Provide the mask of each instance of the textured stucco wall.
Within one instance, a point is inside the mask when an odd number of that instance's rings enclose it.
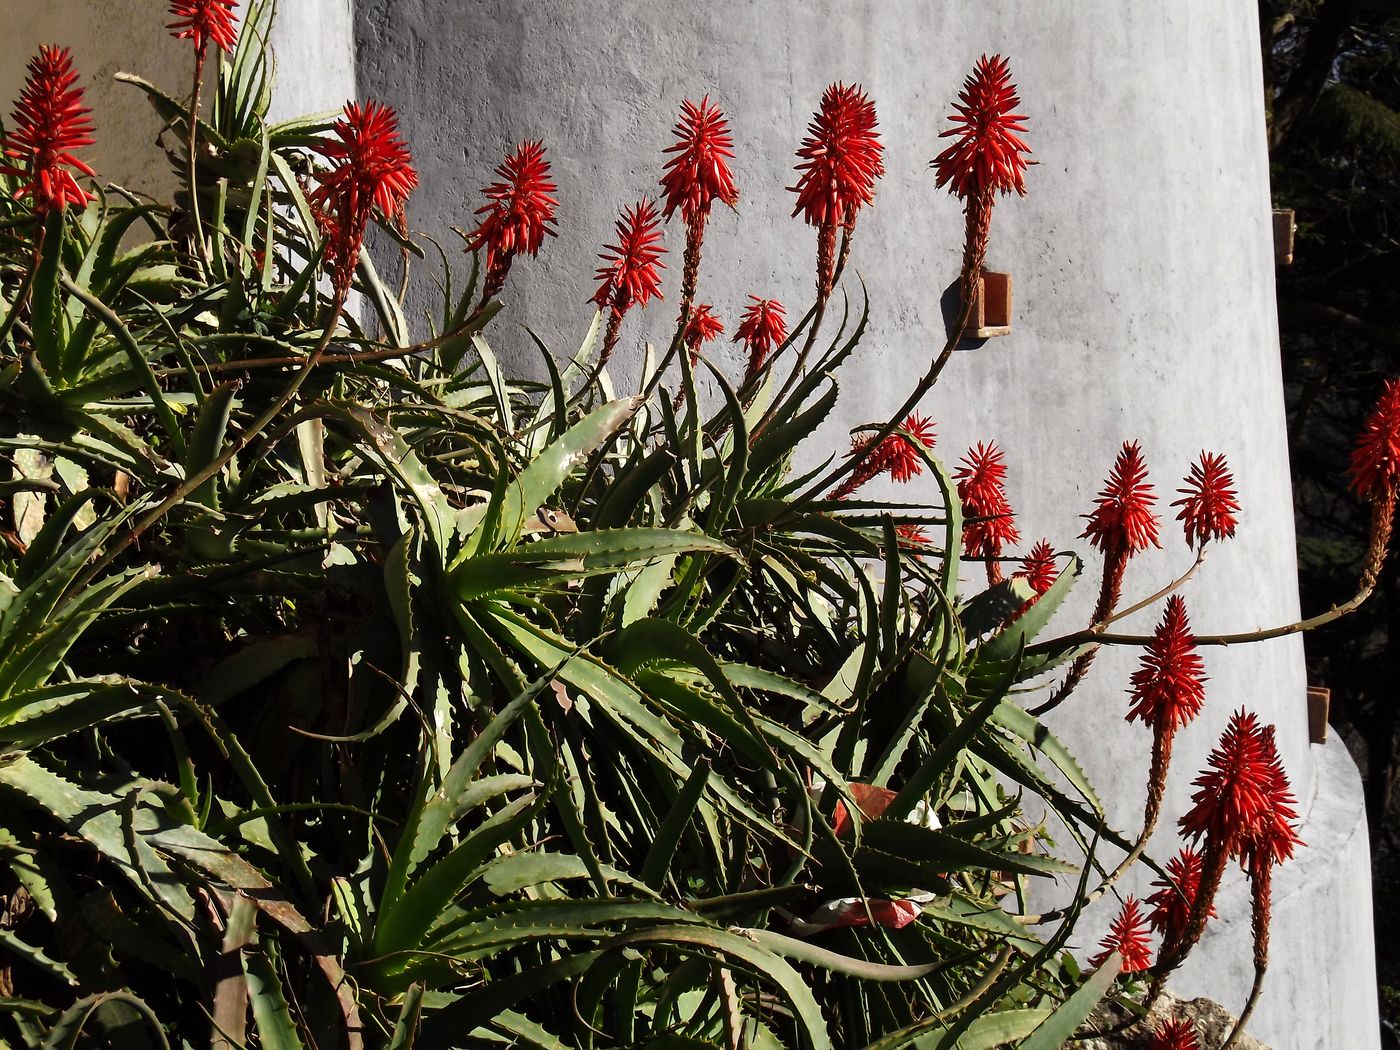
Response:
[[[874,208],[862,215],[852,264],[869,285],[874,315],[861,352],[842,375],[843,396],[826,447],[844,446],[846,430],[897,406],[940,340],[938,295],[957,272],[962,224],[955,202],[934,191],[927,167],[951,99],[980,51],[1009,53],[1040,164],[1028,175],[1030,197],[998,206],[988,264],[1015,275],[1015,334],[957,356],[924,406],[939,423],[941,452],[952,461],[974,440],[995,438],[1009,454],[1011,495],[1028,542],[1043,533],[1059,546],[1075,545],[1084,513],[1123,439],[1141,438],[1164,504],[1201,448],[1228,452],[1247,508],[1238,540],[1215,551],[1186,593],[1199,632],[1290,621],[1297,613],[1293,530],[1276,329],[1267,168],[1254,5],[1242,3],[1093,0],[1033,9],[1009,0],[711,3],[359,0],[357,38],[361,92],[397,105],[425,179],[409,215],[416,228],[450,240],[449,225],[465,225],[500,151],[524,136],[545,138],[560,182],[560,234],[538,261],[516,264],[497,350],[523,363],[534,353],[511,321],[528,322],[559,350],[572,350],[588,323],[592,267],[619,206],[653,193],[679,100],[710,93],[733,119],[741,214],[717,213],[707,238],[700,293],[731,326],[746,294],[777,295],[798,315],[810,297],[813,232],[790,218],[793,151],[826,82],[859,80],[878,104],[889,167]],[[1297,638],[1208,653],[1209,710],[1180,737],[1167,815],[1153,851],[1165,860],[1173,848],[1171,822],[1185,807],[1191,777],[1234,709],[1245,704],[1276,724],[1314,848],[1281,874],[1273,972],[1253,1029],[1276,1047],[1369,1047],[1377,1042],[1365,839],[1355,772],[1339,743],[1320,753],[1307,742],[1302,650]],[[1090,682],[1053,722],[1094,778],[1117,827],[1138,826],[1148,735],[1122,721],[1132,651],[1102,654]],[[1250,982],[1248,920],[1221,923],[1174,984],[1182,994],[1208,994],[1238,1008]],[[1176,526],[1165,527],[1165,548],[1134,563],[1127,593],[1142,596],[1190,563]],[[627,322],[616,378],[634,374],[643,337],[662,340],[674,315],[672,301]],[[667,293],[675,300],[682,231],[671,227]],[[1066,612],[1066,623],[1087,617],[1092,582]],[[1113,902],[1102,901],[1081,937],[1109,920]],[[1126,624],[1148,631],[1156,609]]]

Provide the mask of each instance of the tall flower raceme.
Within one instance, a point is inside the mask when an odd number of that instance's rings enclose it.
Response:
[[[900,429],[877,443],[871,438],[855,438],[852,443],[852,452],[860,463],[841,485],[828,494],[828,499],[838,501],[848,498],[865,484],[879,475],[887,473],[898,483],[905,483],[922,473],[924,462],[917,446],[931,451],[937,442],[934,424],[925,416],[915,413],[905,418]]]
[[[682,102],[680,118],[674,128],[675,142],[663,152],[672,155],[665,165],[660,183],[664,191],[663,218],[668,221],[679,210],[686,226],[686,239],[682,273],[681,312],[683,318],[689,309],[696,293],[705,226],[715,200],[731,208],[738,204],[738,192],[729,163],[734,158],[732,137],[726,116],[706,96],[698,105],[687,99]]]
[[[1006,59],[999,55],[989,58],[983,54],[965,82],[949,119],[954,126],[940,135],[955,139],[930,163],[936,172],[936,186],[945,186],[964,203],[966,228],[962,279],[964,304],[970,301],[986,255],[993,205],[998,194],[1025,194],[1024,174],[1030,149],[1023,139],[1025,115],[1014,112],[1021,103]]]
[[[1124,902],[1108,933],[1100,944],[1100,952],[1089,960],[1089,964],[1096,968],[1103,965],[1115,950],[1121,954],[1120,973],[1135,973],[1148,969],[1152,963],[1149,932],[1146,920],[1140,910],[1139,902],[1131,895]]]
[[[1268,965],[1272,872],[1274,867],[1291,858],[1296,848],[1302,844],[1297,832],[1298,816],[1290,782],[1277,749],[1274,726],[1268,726],[1263,729],[1265,759],[1267,766],[1267,806],[1260,820],[1243,837],[1240,849],[1240,860],[1251,881],[1252,899],[1252,926],[1254,937],[1254,960],[1257,973],[1261,974]]]
[[[16,197],[28,197],[36,214],[42,216],[65,210],[70,205],[84,206],[94,197],[77,184],[74,171],[95,178],[95,171],[73,152],[94,142],[88,108],[83,107],[83,90],[77,86],[78,74],[73,68],[71,50],[46,44],[29,63],[25,84],[11,116],[13,130],[4,135],[0,172],[20,179]]]
[[[176,20],[167,27],[177,39],[190,39],[197,55],[197,59],[201,62],[210,42],[224,52],[231,52],[237,44],[237,31],[235,27],[236,0],[170,0],[170,14]]]
[[[1142,655],[1140,665],[1131,678],[1131,704],[1127,719],[1141,721],[1153,730],[1153,748],[1144,818],[1143,837],[1150,837],[1161,809],[1176,731],[1196,717],[1204,704],[1204,662],[1197,649],[1190,625],[1184,600],[1177,594],[1168,598],[1164,615]]]
[[[495,298],[503,287],[516,255],[537,256],[546,236],[555,236],[557,201],[553,195],[557,190],[542,140],[523,140],[494,171],[499,181],[485,186],[482,191],[488,202],[475,213],[484,218],[467,239],[467,251],[485,252],[485,273],[482,302]]]
[[[1182,522],[1188,546],[1201,549],[1209,540],[1220,540],[1233,537],[1237,527],[1240,509],[1234,480],[1224,456],[1203,451],[1198,461],[1193,464],[1183,486],[1178,492],[1182,497],[1170,505],[1181,508],[1176,519]]]
[[[1092,616],[1092,624],[1100,624],[1110,616],[1119,601],[1127,563],[1133,556],[1150,546],[1159,546],[1159,519],[1152,509],[1156,502],[1154,490],[1147,478],[1147,468],[1138,442],[1125,442],[1116,459],[1105,486],[1098,494],[1095,509],[1086,517],[1088,522],[1081,538],[1088,538],[1104,555],[1104,569],[1099,594]],[[1064,680],[1048,702],[1035,710],[1036,715],[1052,709],[1070,696],[1091,666],[1097,652],[1097,647],[1088,649],[1074,660]]]
[[[847,252],[860,209],[873,201],[875,181],[885,174],[875,106],[859,85],[836,83],[827,88],[797,154],[798,182],[790,189],[798,195],[792,216],[802,215],[808,224],[817,228],[818,238],[816,291],[819,309],[829,299],[838,265],[835,234],[840,226],[845,232],[842,256]]]
[[[1020,537],[1014,521],[1014,514],[1005,492],[1006,467],[1003,454],[994,443],[987,445],[980,442],[963,457],[954,476],[964,515],[963,540],[964,552],[967,557],[985,559],[988,582],[994,585],[1003,581],[1004,575],[999,561],[1006,546],[1018,543]]]
[[[328,169],[314,174],[316,184],[308,198],[326,242],[326,258],[338,295],[348,293],[370,218],[376,209],[387,221],[401,220],[405,201],[418,184],[418,176],[411,163],[411,155],[399,133],[396,114],[392,108],[372,101],[362,104],[349,102],[334,126],[333,136],[319,141],[313,149],[331,163]]]
[[[598,287],[591,301],[601,310],[610,311],[598,368],[604,367],[615,347],[623,318],[633,305],[645,306],[652,298],[663,299],[660,283],[661,258],[665,254],[657,211],[654,202],[646,198],[624,210],[616,224],[616,244],[607,245],[599,257],[604,263],[596,272]]]
[[[766,364],[773,351],[785,341],[787,334],[785,310],[781,302],[775,299],[764,299],[750,295],[751,302],[742,315],[732,341],[743,343],[748,355],[748,359],[743,384],[747,384],[756,377]]]
[[[1351,488],[1358,496],[1372,504],[1370,537],[1362,568],[1361,587],[1364,592],[1374,588],[1388,550],[1400,481],[1400,379],[1391,379],[1386,382],[1372,413],[1367,419],[1351,456],[1348,473]]]
[[[1278,775],[1275,769],[1277,754],[1255,714],[1240,709],[1233,715],[1216,748],[1209,755],[1206,768],[1196,779],[1191,809],[1178,821],[1185,837],[1201,845],[1201,874],[1189,920],[1178,938],[1164,946],[1159,968],[1164,977],[1180,963],[1199,940],[1229,860],[1243,856],[1247,843],[1275,817],[1275,807],[1290,802],[1280,796]]]

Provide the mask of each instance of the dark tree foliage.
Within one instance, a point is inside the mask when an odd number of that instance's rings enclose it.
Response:
[[[1295,263],[1278,271],[1280,322],[1294,478],[1303,607],[1317,610],[1346,599],[1352,569],[1361,559],[1367,532],[1365,509],[1345,493],[1346,456],[1384,377],[1400,373],[1400,46],[1400,4],[1393,0],[1260,0],[1260,14],[1275,207],[1296,210],[1298,229]],[[1392,558],[1376,592],[1358,614],[1307,638],[1309,681],[1332,688],[1332,719],[1362,766],[1375,862],[1379,964],[1383,989],[1400,987],[1400,954],[1393,949],[1400,916],[1387,907],[1384,889],[1399,866],[1400,820],[1396,820],[1396,787],[1400,780],[1400,644],[1400,566]],[[1386,992],[1386,1014],[1400,1016],[1400,993]]]

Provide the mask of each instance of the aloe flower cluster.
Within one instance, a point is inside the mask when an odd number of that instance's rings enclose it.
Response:
[[[56,46],[44,46],[29,63],[26,81],[11,118],[13,130],[4,135],[0,172],[19,178],[17,197],[29,197],[38,216],[62,211],[70,205],[84,206],[94,196],[79,186],[73,172],[95,177],[94,171],[74,152],[94,142],[88,108],[83,107],[83,90],[77,86],[78,74],[73,70],[70,50]]]
[[[482,188],[488,202],[476,211],[478,216],[485,216],[467,240],[467,250],[484,253],[485,270],[483,301],[495,298],[503,288],[513,261],[519,255],[537,256],[546,236],[556,236],[555,217],[558,203],[553,195],[559,187],[552,181],[551,169],[543,142],[538,140],[524,140],[494,170],[499,180]]]
[[[308,197],[325,239],[326,259],[341,297],[350,287],[370,219],[375,211],[387,220],[401,219],[404,204],[419,182],[409,152],[398,131],[397,116],[391,108],[372,101],[365,104],[347,103],[333,129],[334,137],[321,140],[315,149],[330,165],[315,175],[316,185]]]

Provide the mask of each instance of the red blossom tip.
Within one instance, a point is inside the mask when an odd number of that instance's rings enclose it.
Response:
[[[316,184],[309,198],[327,240],[327,256],[340,280],[347,282],[359,255],[368,222],[375,208],[387,219],[400,219],[408,196],[418,186],[418,175],[412,166],[410,153],[400,134],[394,109],[371,100],[363,105],[350,101],[333,127],[334,136],[320,140],[313,149],[331,163],[329,169],[315,174]]]
[[[1188,927],[1202,877],[1202,860],[1200,855],[1190,847],[1185,847],[1166,864],[1165,877],[1151,884],[1156,891],[1146,901],[1150,909],[1148,920],[1149,926],[1162,935],[1164,945],[1177,944]],[[1214,917],[1215,911],[1212,905],[1207,917]]]
[[[234,26],[236,0],[170,0],[170,15],[177,20],[166,26],[177,39],[190,39],[196,51],[202,55],[211,41],[223,52],[231,52],[237,44],[237,32]]]
[[[678,208],[687,222],[701,220],[708,215],[713,202],[717,200],[732,208],[738,203],[738,193],[728,161],[733,158],[733,142],[728,122],[722,112],[706,97],[698,105],[688,99],[682,102],[681,115],[673,131],[677,141],[663,152],[673,155],[666,163],[660,183],[665,192],[663,216],[667,221]]]
[[[809,124],[808,133],[797,152],[799,177],[796,185],[789,188],[798,195],[792,215],[802,214],[808,224],[820,227],[852,223],[859,208],[873,201],[875,180],[884,176],[883,149],[876,128],[878,123],[874,104],[859,86],[839,83],[829,86],[824,93],[819,110]]]
[[[1400,379],[1389,379],[1386,383],[1373,411],[1366,421],[1351,457],[1348,473],[1352,490],[1363,499],[1376,500],[1395,492],[1400,484]]]
[[[956,137],[933,161],[938,188],[948,184],[956,196],[965,199],[999,192],[1025,194],[1023,175],[1028,164],[1022,155],[1032,152],[1018,134],[1025,132],[1024,115],[1013,112],[1021,104],[1015,85],[1011,82],[1008,62],[999,55],[988,58],[984,54],[976,64],[973,74],[966,80],[949,120],[955,125],[939,137]]]
[[[1146,548],[1150,544],[1160,547],[1158,536],[1159,519],[1151,510],[1157,501],[1152,486],[1147,480],[1147,469],[1138,442],[1125,443],[1116,460],[1106,485],[1098,494],[1096,509],[1087,517],[1088,525],[1080,537],[1088,539],[1105,554],[1113,553],[1131,555]]]
[[[923,459],[914,442],[930,451],[936,443],[935,427],[928,417],[913,412],[901,424],[901,432],[890,435],[880,447],[890,459],[888,469],[893,481],[904,483],[919,475],[923,469]]]
[[[591,300],[600,309],[610,307],[623,314],[634,304],[643,306],[653,297],[661,300],[660,271],[665,266],[660,260],[665,252],[655,203],[645,198],[624,211],[616,224],[616,244],[607,245],[599,257],[604,262],[595,275],[600,285]]]
[[[929,545],[930,539],[924,527],[915,523],[905,522],[895,526],[896,535],[908,544],[913,546],[922,547]]]
[[[1089,965],[1096,968],[1103,965],[1114,951],[1121,953],[1121,973],[1133,973],[1148,969],[1151,965],[1151,954],[1148,929],[1136,898],[1130,896],[1126,899],[1120,912],[1100,945],[1101,951],[1089,960]]]
[[[1197,1028],[1192,1022],[1169,1018],[1162,1021],[1155,1031],[1147,1050],[1201,1050]]]
[[[93,143],[91,122],[87,118],[91,111],[83,106],[83,90],[77,86],[78,74],[73,70],[71,50],[53,45],[43,46],[28,65],[27,79],[12,114],[13,131],[3,137],[3,154],[0,158],[0,172],[20,179],[15,197],[31,197],[35,213],[42,215],[63,211],[69,204],[84,206],[94,197],[78,185],[73,170],[93,177],[96,173],[72,151]]]
[[[1164,614],[1142,656],[1140,666],[1131,677],[1131,707],[1126,719],[1130,721],[1139,720],[1161,732],[1170,733],[1191,721],[1199,712],[1204,702],[1204,661],[1197,651],[1183,599],[1177,594],[1168,598]]]
[[[733,339],[734,342],[742,342],[749,353],[750,365],[750,374],[757,372],[767,360],[772,351],[783,343],[787,336],[787,330],[784,306],[777,299],[763,299],[750,295],[751,304],[745,309]]]
[[[1182,521],[1188,545],[1199,548],[1209,541],[1234,537],[1240,506],[1234,486],[1235,482],[1223,455],[1202,452],[1200,459],[1192,467],[1179,492],[1183,497],[1170,505],[1181,508],[1176,520]]]
[[[692,311],[686,327],[684,338],[686,345],[693,350],[723,334],[724,327],[710,304],[698,304]]]
[[[1296,848],[1303,844],[1296,831],[1298,817],[1295,798],[1291,790],[1291,785],[1277,750],[1274,725],[1264,727],[1262,732],[1267,775],[1266,795],[1267,803],[1261,818],[1245,836],[1241,846],[1241,857],[1247,868],[1255,870],[1264,865],[1278,865],[1291,858]]]
[[[468,251],[485,250],[487,271],[500,265],[502,261],[517,254],[536,256],[546,236],[555,236],[555,215],[558,203],[553,195],[558,188],[551,178],[551,170],[542,141],[524,140],[507,156],[494,171],[500,181],[485,186],[482,191],[488,202],[475,213],[485,217],[467,240]]]
[[[980,442],[963,457],[954,475],[966,522],[963,532],[964,553],[970,557],[999,557],[1005,546],[1017,544],[1020,538],[1014,519],[1014,513],[1005,493],[1006,467],[1003,454],[994,443],[986,445]]]
[[[1209,755],[1206,768],[1193,783],[1198,789],[1192,796],[1193,806],[1179,821],[1184,833],[1193,839],[1208,838],[1229,855],[1238,855],[1246,835],[1251,834],[1270,813],[1271,806],[1276,802],[1277,781],[1271,766],[1269,749],[1256,715],[1240,710],[1234,714],[1216,749]]]
[[[1045,594],[1054,584],[1059,577],[1059,568],[1055,552],[1047,540],[1042,539],[1035,544],[1026,558],[1022,560],[1020,568],[1015,577],[1025,579],[1037,596]]]

